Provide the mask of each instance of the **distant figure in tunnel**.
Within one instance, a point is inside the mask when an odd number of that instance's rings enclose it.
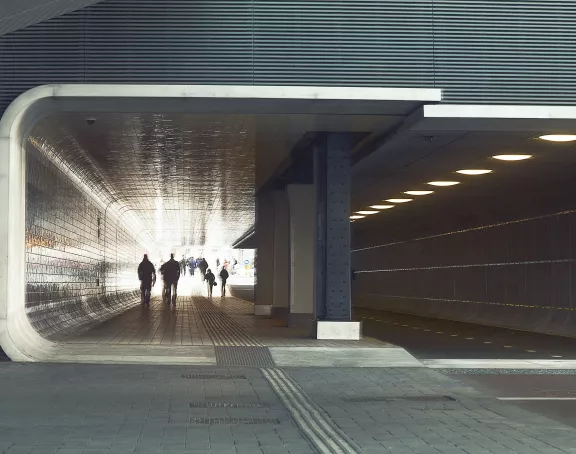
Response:
[[[160,267],[160,272],[162,273],[164,284],[164,292],[163,290],[164,301],[168,304],[173,303],[171,304],[176,305],[177,291],[178,282],[181,272],[180,265],[174,258],[174,254],[171,254],[171,258]]]
[[[149,261],[147,254],[145,254],[142,261],[138,267],[138,276],[141,283],[141,305],[149,305],[150,301],[151,289],[154,284],[155,286],[156,278],[156,274],[154,265]]]
[[[208,268],[205,275],[205,280],[207,281],[208,289],[208,296],[212,298],[213,291],[213,287],[217,285],[215,281],[216,281],[216,277],[215,276],[209,268]]]
[[[222,267],[221,272],[220,270],[219,276],[221,280],[221,295],[222,297],[226,296],[226,284],[228,277],[229,279],[229,274],[225,267]]]
[[[189,271],[191,276],[194,276],[195,270],[197,266],[197,264],[196,260],[192,257],[191,257],[188,262]]]
[[[181,261],[180,260],[181,275],[184,276],[186,275],[187,260],[186,259],[184,255],[183,254]]]
[[[208,263],[205,258],[202,258],[199,263],[198,268],[200,269],[202,276],[202,280],[205,281],[206,279],[206,275],[208,268]]]

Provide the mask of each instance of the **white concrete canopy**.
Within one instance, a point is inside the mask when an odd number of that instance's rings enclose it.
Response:
[[[0,345],[13,360],[26,361],[43,360],[59,346],[39,336],[29,322],[25,309],[25,256],[26,157],[24,145],[31,130],[40,119],[55,112],[93,111],[108,112],[152,111],[227,113],[236,112],[261,114],[308,115],[299,127],[308,127],[318,130],[336,128],[341,131],[364,130],[364,124],[354,124],[358,115],[370,120],[370,124],[386,123],[385,117],[405,117],[423,104],[440,102],[442,91],[433,89],[349,87],[306,87],[179,85],[144,85],[56,84],[37,87],[19,96],[8,108],[0,121],[0,212],[5,214],[0,220]]]

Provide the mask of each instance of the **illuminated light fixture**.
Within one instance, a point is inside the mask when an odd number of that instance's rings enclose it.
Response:
[[[379,212],[377,211],[369,211],[365,210],[363,211],[358,211],[355,213],[362,215],[369,215],[376,214]]]
[[[529,159],[533,156],[531,155],[526,155],[519,154],[515,155],[497,155],[492,158],[504,161],[519,161]]]
[[[432,194],[434,191],[417,190],[413,190],[411,191],[406,191],[404,192],[405,194],[417,196],[426,195]]]
[[[494,172],[492,170],[484,169],[465,169],[463,170],[458,170],[457,173],[467,175],[482,175]]]
[[[411,201],[414,199],[387,199],[386,202],[394,203],[398,204],[402,203],[406,203]]]
[[[349,217],[351,218],[349,219],[353,220],[365,218],[365,216],[361,215],[354,215]]]
[[[460,184],[460,182],[454,181],[430,181],[432,182],[428,182],[427,184],[435,186],[444,187],[452,186]]]
[[[394,208],[394,205],[373,205],[370,207],[379,210],[384,210]]]
[[[554,134],[552,135],[544,135],[539,137],[540,139],[553,142],[569,142],[576,141],[576,135],[566,134]]]

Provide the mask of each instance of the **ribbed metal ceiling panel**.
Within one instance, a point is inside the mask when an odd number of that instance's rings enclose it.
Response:
[[[541,104],[574,104],[576,97],[576,0],[299,0],[106,0],[93,6],[0,37],[0,112],[13,99],[27,89],[40,84],[75,82],[125,83],[330,85],[438,87],[444,89],[446,102]]]
[[[445,96],[447,102],[531,104],[574,104],[576,100],[576,0],[434,0],[435,37],[434,43],[436,86],[446,87]]]

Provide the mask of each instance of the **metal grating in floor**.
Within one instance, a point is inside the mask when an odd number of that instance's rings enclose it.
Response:
[[[268,408],[269,405],[265,403],[244,403],[222,402],[192,402],[189,404],[190,408]]]
[[[267,347],[227,347],[215,346],[215,352],[216,360],[218,366],[239,366],[265,368],[275,367],[275,363],[269,350]]]
[[[206,380],[215,379],[219,380],[232,379],[246,379],[246,376],[242,375],[219,374],[185,374],[181,375],[182,380],[183,379]]]
[[[448,396],[434,396],[425,395],[421,396],[392,396],[372,397],[368,396],[364,397],[344,397],[341,399],[347,402],[363,403],[378,402],[399,401],[422,402],[447,402],[456,401],[456,399],[452,397]]]
[[[222,417],[224,418],[212,417],[196,417],[189,420],[191,424],[219,425],[228,425],[247,424],[251,425],[262,424],[275,424],[280,425],[280,420],[273,418],[247,418],[249,417],[236,418]]]

